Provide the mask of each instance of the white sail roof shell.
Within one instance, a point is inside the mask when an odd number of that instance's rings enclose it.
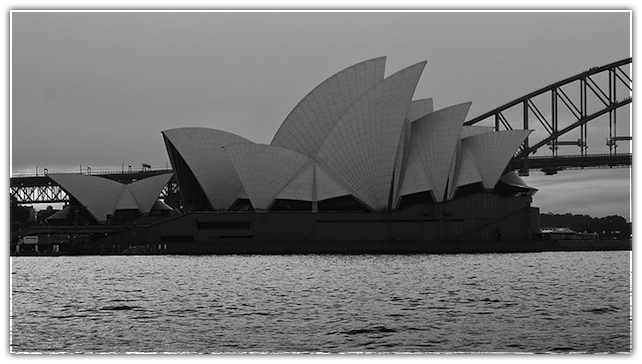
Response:
[[[168,182],[172,175],[171,173],[161,174],[137,181],[131,184],[125,184],[98,176],[75,174],[47,174],[51,179],[70,195],[80,202],[97,221],[102,222],[107,221],[107,215],[113,215],[116,210],[135,209],[142,213],[148,213],[159,195],[164,185]]]
[[[311,157],[315,156],[318,150],[337,121],[352,104],[356,100],[369,89],[382,80],[384,75],[386,57],[381,57],[359,63],[345,69],[330,77],[320,84],[301,100],[285,119],[272,140],[271,145],[287,148]]]
[[[413,139],[417,145],[420,157],[427,175],[431,178],[432,189],[434,200],[439,202],[443,201],[450,172],[453,158],[455,158],[456,145],[459,138],[460,132],[471,104],[472,103],[468,102],[438,110],[423,117],[417,120],[412,123],[412,133],[417,135]]]
[[[460,139],[464,139],[468,137],[483,133],[492,132],[494,131],[494,128],[489,126],[466,125],[464,125],[461,130],[460,135]]]
[[[148,177],[126,185],[126,187],[130,189],[138,205],[139,211],[142,213],[149,213],[156,202],[160,193],[172,177],[172,172],[149,177]]]
[[[295,151],[275,146],[258,144],[236,144],[223,147],[237,173],[254,209],[258,211],[267,211],[281,190],[308,164],[313,163],[310,158]]]
[[[434,112],[433,99],[431,98],[425,98],[427,99],[412,100],[409,106],[406,118],[411,122],[412,122],[430,113]]]
[[[458,187],[474,183],[481,182],[482,178],[480,174],[476,163],[470,147],[465,143],[467,142],[462,141],[461,153],[461,162],[458,174],[456,178],[455,186]]]
[[[538,189],[528,186],[524,180],[519,176],[517,171],[513,170],[508,172],[501,177],[499,180],[508,185],[520,188],[528,189],[527,195],[532,196],[538,192]]]
[[[276,198],[279,199],[288,199],[315,202],[337,197],[350,195],[350,191],[329,174],[327,170],[318,163],[310,163],[302,169],[299,174],[292,178],[288,183],[281,191]]]
[[[181,156],[197,180],[208,199],[213,209],[227,209],[233,204],[241,192],[241,182],[225,151],[221,147],[232,144],[253,144],[252,142],[240,136],[223,131],[207,128],[191,127],[167,130],[162,132],[171,143]]]
[[[469,148],[464,148],[462,142],[463,139],[483,133],[493,132],[495,128],[486,126],[479,126],[475,125],[471,126],[463,125],[460,134],[460,139],[457,143],[456,150],[456,156],[453,160],[450,173],[450,181],[455,181],[448,184],[448,200],[453,198],[458,187],[482,181]]]
[[[79,201],[97,221],[106,221],[108,214],[113,214],[117,200],[123,187],[121,183],[97,176],[76,174],[48,174],[48,177],[58,184],[60,187]]]
[[[398,146],[394,169],[394,180],[392,194],[392,208],[397,206],[401,196],[400,192],[402,181],[402,176],[407,164],[408,156],[410,151],[411,133],[411,122],[407,119],[406,119],[403,127]]]
[[[321,201],[337,197],[346,196],[352,194],[347,187],[344,186],[335,176],[319,163],[315,163],[315,201]]]
[[[311,161],[302,169],[298,175],[294,176],[280,192],[276,198],[279,199],[283,199],[307,201],[314,201],[314,193],[315,165],[316,164]]]
[[[510,130],[508,131],[500,131],[475,135],[462,140],[462,144],[465,148],[469,148],[475,160],[484,188],[493,189],[513,156],[523,142],[532,131],[530,130]]]
[[[117,201],[114,208],[114,211],[119,210],[138,210],[139,206],[129,186],[124,185],[121,189],[119,196],[117,197]]]
[[[528,185],[518,174],[517,171],[509,171],[500,178],[501,181],[507,184],[512,186],[530,189],[534,189]]]
[[[416,193],[430,191],[432,190],[432,179],[429,174],[429,170],[425,169],[420,150],[420,145],[424,140],[422,139],[423,135],[417,131],[417,129],[413,127],[411,130],[410,140],[405,168],[403,172],[399,195],[400,196],[404,196]]]
[[[448,200],[452,199],[456,190],[455,182],[461,165],[461,140],[457,140],[455,147],[455,152],[451,162],[449,169],[448,181],[447,185],[446,198]]]
[[[360,97],[344,114],[338,121],[319,150],[317,157],[354,192],[357,198],[374,210],[379,210],[387,206],[391,185],[393,171],[399,143],[408,107],[420,76],[427,62],[421,62],[400,71],[385,79]]]

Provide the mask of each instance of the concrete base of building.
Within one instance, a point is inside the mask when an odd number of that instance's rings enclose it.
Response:
[[[571,245],[558,241],[542,241],[539,232],[539,209],[531,207],[531,197],[506,198],[490,193],[479,193],[444,203],[425,203],[390,212],[206,212],[186,214],[147,225],[137,224],[117,233],[99,234],[88,243],[60,246],[59,254],[94,255],[129,254],[383,254],[491,253],[581,250],[626,249],[626,244],[587,242],[583,245]]]
[[[512,242],[536,240],[539,229],[539,210],[530,206],[530,197],[507,198],[488,193],[480,193],[444,203],[431,203],[417,204],[397,211],[385,212],[204,212],[186,214],[160,223],[134,227],[118,234],[112,234],[92,241],[104,251],[118,251],[120,247],[147,246],[151,252],[165,254],[248,254],[369,253],[413,253],[475,251],[492,249],[510,250]]]

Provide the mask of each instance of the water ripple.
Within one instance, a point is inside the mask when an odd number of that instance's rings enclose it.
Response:
[[[365,334],[378,333],[384,333],[397,332],[397,330],[383,326],[373,326],[375,327],[368,328],[364,328],[349,330],[342,333],[344,333],[348,335]]]
[[[100,308],[100,310],[107,311],[114,311],[133,310],[140,307],[136,306],[118,305],[116,306],[107,306]]]
[[[11,352],[119,353],[132,352],[212,353],[265,352],[523,352],[550,353],[593,352],[631,352],[630,283],[630,252],[562,252],[517,254],[397,255],[201,256],[79,257],[12,257]]]

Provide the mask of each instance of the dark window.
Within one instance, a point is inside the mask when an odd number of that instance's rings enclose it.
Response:
[[[422,192],[407,195],[402,197],[401,201],[400,201],[398,209],[401,210],[415,205],[422,204],[428,204],[433,203],[432,195],[430,191]]]
[[[249,199],[237,199],[233,205],[229,208],[229,211],[250,212],[253,212],[254,210]]]
[[[293,200],[283,199],[279,199],[274,202],[274,204],[270,207],[270,211],[274,212],[275,211],[292,211],[303,212],[308,211],[308,212],[312,210],[312,202],[306,201]]]
[[[192,235],[188,235],[186,236],[161,236],[161,243],[192,243],[193,241],[193,237]]]
[[[250,221],[240,221],[218,222],[212,222],[202,221],[197,223],[197,229],[200,230],[250,230]]]
[[[344,212],[369,212],[368,208],[363,205],[358,201],[351,196],[342,196],[338,197],[324,200],[318,202],[318,212],[333,212],[337,211]]]
[[[462,198],[476,194],[482,193],[484,192],[484,188],[481,182],[477,182],[479,183],[475,183],[462,186],[458,187],[454,196],[454,199]]]

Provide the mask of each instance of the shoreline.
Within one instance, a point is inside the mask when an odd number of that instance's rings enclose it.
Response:
[[[414,242],[397,242],[385,244],[376,241],[369,247],[365,246],[360,242],[334,242],[331,246],[327,244],[319,244],[315,247],[310,244],[303,243],[298,245],[269,242],[262,243],[260,247],[255,244],[209,244],[209,249],[187,253],[170,252],[157,250],[149,244],[143,245],[129,244],[121,250],[106,251],[104,246],[99,247],[94,244],[79,244],[59,245],[58,253],[53,251],[49,244],[39,244],[40,249],[19,252],[11,251],[9,256],[115,256],[138,255],[171,255],[180,256],[199,255],[294,255],[382,255],[463,254],[529,253],[546,252],[592,251],[632,251],[632,241],[610,240],[583,241],[579,240],[554,240],[552,241],[522,241],[518,242],[482,241],[430,242],[430,246],[419,246]]]

